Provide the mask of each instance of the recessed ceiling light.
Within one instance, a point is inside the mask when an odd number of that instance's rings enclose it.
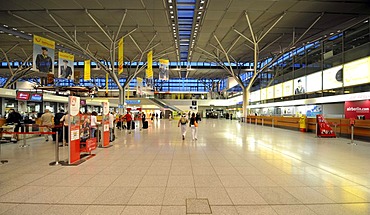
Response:
[[[24,31],[20,31],[22,33],[26,33]]]
[[[32,34],[30,33],[27,34],[30,36],[32,36]]]
[[[173,17],[175,16],[171,16],[171,19],[175,18]]]
[[[200,19],[200,16],[198,16],[197,19]]]
[[[199,16],[202,12],[200,11],[198,12]]]
[[[19,38],[18,34],[17,36],[14,37]]]
[[[203,6],[202,6],[198,9],[202,10],[203,8]]]
[[[16,31],[17,29],[18,28],[13,28],[11,29]]]
[[[175,23],[172,23],[173,26],[175,26]]]
[[[12,34],[10,33],[7,35],[12,36]]]
[[[202,1],[200,3],[202,4],[206,1],[202,0],[200,0]]]
[[[174,7],[171,5],[168,7],[171,9]]]
[[[170,14],[173,14],[173,11],[170,11]]]
[[[197,26],[199,26],[198,22],[196,25]]]
[[[172,0],[168,0],[169,3],[172,3]]]
[[[7,28],[8,26],[4,24],[3,26]]]
[[[0,31],[1,34],[5,32],[1,31]]]

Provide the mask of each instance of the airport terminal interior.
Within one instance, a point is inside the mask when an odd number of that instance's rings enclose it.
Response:
[[[346,1],[296,0],[108,0],[38,1],[13,0],[0,2],[0,215],[45,214],[108,215],[184,215],[188,214],[241,215],[365,215],[370,214],[370,33],[370,4],[368,0]]]

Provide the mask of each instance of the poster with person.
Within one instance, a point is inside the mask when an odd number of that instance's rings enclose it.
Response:
[[[34,71],[38,71],[44,73],[54,74],[54,63],[55,45],[55,41],[50,40],[36,35],[34,35],[33,38],[33,69]]]
[[[159,61],[159,80],[165,80],[165,81],[169,80],[169,60],[161,59]]]
[[[74,80],[74,55],[68,53],[60,52],[58,54],[58,78],[73,80]]]
[[[298,78],[294,79],[294,95],[297,95],[306,93],[306,77],[305,76]]]

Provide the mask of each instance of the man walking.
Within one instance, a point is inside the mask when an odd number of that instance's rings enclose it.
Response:
[[[41,117],[41,124],[44,128],[43,127],[44,132],[50,132],[50,128],[52,127],[53,123],[53,114],[47,109],[46,109],[44,114]],[[49,141],[48,134],[45,134],[45,140],[47,143],[48,139]]]

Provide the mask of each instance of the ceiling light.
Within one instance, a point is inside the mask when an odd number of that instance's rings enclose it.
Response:
[[[332,33],[331,31],[330,35],[334,35],[333,31]]]
[[[199,16],[202,12],[200,11],[198,12]]]
[[[32,36],[32,34],[30,33],[27,34],[30,36]]]
[[[196,22],[196,26],[199,26],[198,22],[197,24]]]
[[[172,15],[171,18],[172,19],[175,17]]]
[[[16,28],[12,28],[12,30],[16,31],[17,29]]]
[[[169,3],[172,3],[172,0],[168,0]]]
[[[1,31],[0,31],[1,34],[5,32]]]
[[[171,14],[173,14],[173,11],[170,11]]]
[[[168,7],[171,9],[174,7],[171,5]]]
[[[175,23],[172,23],[173,26],[175,26]]]
[[[18,34],[17,36],[14,37],[19,38]]]
[[[12,36],[12,34],[10,33],[7,35]]]
[[[200,19],[200,16],[198,16],[197,19]]]
[[[202,1],[200,3],[202,4],[206,1],[202,0],[200,0]]]
[[[197,33],[197,30],[196,30],[193,32]]]
[[[22,33],[26,33],[24,31],[20,31]]]
[[[203,6],[202,6],[198,9],[202,10],[203,8]]]
[[[4,24],[3,26],[7,28],[8,26]]]

